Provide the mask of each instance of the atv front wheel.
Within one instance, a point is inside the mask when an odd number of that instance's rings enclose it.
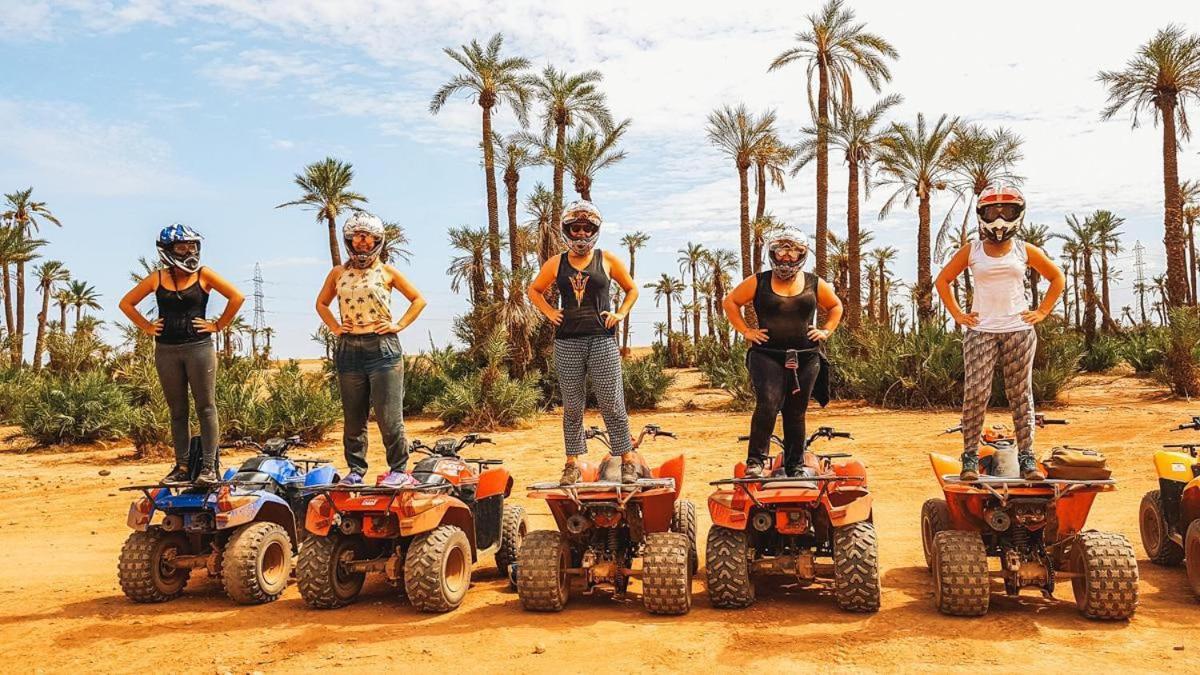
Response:
[[[524,508],[515,504],[504,504],[501,526],[501,540],[499,548],[495,555],[495,560],[499,574],[511,580],[510,570],[512,565],[516,563],[527,531],[527,527]]]
[[[275,522],[255,522],[238,529],[230,538],[224,550],[222,581],[227,595],[239,604],[263,604],[278,599],[286,589],[292,565],[292,542],[286,530]]]
[[[1134,613],[1138,603],[1138,591],[1139,573],[1135,554],[1129,541],[1121,534],[1091,531],[1080,533],[1070,547],[1071,570],[1077,574],[1072,580],[1075,599],[1080,612],[1087,618],[1117,620],[1129,619]]]
[[[928,569],[933,570],[934,538],[938,532],[950,529],[950,518],[947,504],[944,499],[930,499],[923,504],[921,515],[922,541],[925,560]]]
[[[1171,527],[1165,515],[1159,489],[1145,493],[1139,508],[1139,526],[1142,543],[1150,561],[1155,564],[1165,566],[1176,566],[1184,560],[1184,549],[1170,538]]]
[[[446,612],[458,608],[470,587],[472,564],[472,552],[465,532],[456,526],[443,525],[415,539],[410,546],[406,555],[404,575],[406,593],[413,606],[423,612]]]
[[[157,528],[144,531],[136,531],[130,534],[121,550],[118,569],[120,586],[128,599],[141,603],[156,603],[168,601],[181,595],[188,581],[191,569],[174,567],[169,563],[174,556],[188,554],[187,540],[181,533],[167,533]]]
[[[714,608],[731,609],[747,607],[755,602],[755,590],[750,573],[750,558],[747,532],[713,525],[709,531],[706,546],[706,584],[711,604]]]
[[[988,611],[990,587],[987,554],[981,535],[972,531],[945,530],[936,534],[934,538],[934,552],[933,565],[935,606],[943,613],[955,616],[981,616]]]
[[[364,542],[359,536],[344,536],[337,532],[326,536],[313,536],[306,541],[300,552],[297,568],[297,584],[302,597],[309,606],[318,609],[329,609],[345,606],[354,600],[360,593],[365,580],[365,573],[352,573],[344,570],[343,564],[361,558],[363,554]]]
[[[874,613],[880,608],[880,590],[876,533],[871,522],[862,521],[834,529],[833,536],[834,592],[838,607],[846,611]]]
[[[559,530],[540,530],[527,534],[519,553],[516,586],[521,605],[527,610],[557,612],[564,608],[569,598],[567,571],[571,565],[571,555],[565,539]]]
[[[647,533],[643,553],[643,571],[642,575],[643,601],[646,610],[654,614],[677,615],[687,614],[691,606],[691,585],[692,577],[689,550],[689,542],[685,535],[675,532]]]
[[[1185,537],[1186,565],[1187,577],[1193,594],[1200,599],[1200,520],[1194,520],[1189,526]]]
[[[690,571],[693,576],[698,570],[697,529],[695,504],[688,500],[676,500],[670,528],[672,532],[683,534],[689,541],[689,561]]]

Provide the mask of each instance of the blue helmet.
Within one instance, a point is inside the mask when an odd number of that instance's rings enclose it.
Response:
[[[196,231],[185,225],[176,223],[163,228],[160,232],[156,242],[160,260],[164,265],[177,268],[190,274],[194,273],[200,268],[200,247],[203,237]],[[175,252],[174,245],[179,243],[195,243],[195,251],[180,255]]]

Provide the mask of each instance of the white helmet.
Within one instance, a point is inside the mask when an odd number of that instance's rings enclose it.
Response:
[[[808,253],[808,239],[800,230],[793,228],[786,228],[767,241],[768,257],[771,265],[772,273],[781,280],[789,280],[796,276],[803,267]],[[778,251],[785,248],[790,248],[798,251],[798,255],[795,260],[784,260],[779,257]]]
[[[591,202],[584,200],[579,200],[567,205],[562,212],[561,223],[561,233],[565,246],[577,255],[583,255],[589,252],[597,243],[602,220],[600,212]],[[578,223],[590,224],[591,228],[584,228],[589,233],[579,237],[572,236],[570,226]]]
[[[345,222],[343,226],[343,237],[348,257],[347,264],[352,267],[365,268],[373,264],[379,256],[384,244],[385,234],[383,223],[378,217],[366,212],[354,212]],[[374,240],[374,245],[370,251],[364,253],[356,250],[353,245],[353,237],[357,234],[370,234]]]
[[[988,186],[978,197],[976,210],[981,238],[997,242],[1003,242],[1014,236],[1022,224],[1026,206],[1025,200],[1020,190],[1014,186]]]

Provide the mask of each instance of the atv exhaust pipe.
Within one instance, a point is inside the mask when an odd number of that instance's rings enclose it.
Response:
[[[591,520],[582,514],[577,512],[571,515],[566,522],[566,528],[569,533],[577,535],[583,533],[591,527]]]
[[[768,531],[772,528],[775,519],[771,513],[760,511],[753,516],[751,522],[754,529],[760,532],[764,532]]]

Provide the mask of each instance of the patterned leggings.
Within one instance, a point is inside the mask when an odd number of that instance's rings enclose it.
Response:
[[[632,448],[627,411],[625,406],[620,354],[615,339],[609,335],[556,339],[554,345],[554,360],[562,398],[564,447],[568,456],[582,455],[587,453],[583,431],[583,419],[586,402],[586,382],[589,378],[611,441],[611,455],[618,456],[628,453]]]
[[[1035,424],[1032,388],[1032,369],[1037,341],[1035,330],[1023,330],[1001,333],[986,333],[967,329],[963,344],[965,374],[962,416],[964,456],[973,456],[977,454],[991,392],[993,375],[997,360],[999,360],[1006,394],[1012,413],[1019,456],[1032,456]]]

